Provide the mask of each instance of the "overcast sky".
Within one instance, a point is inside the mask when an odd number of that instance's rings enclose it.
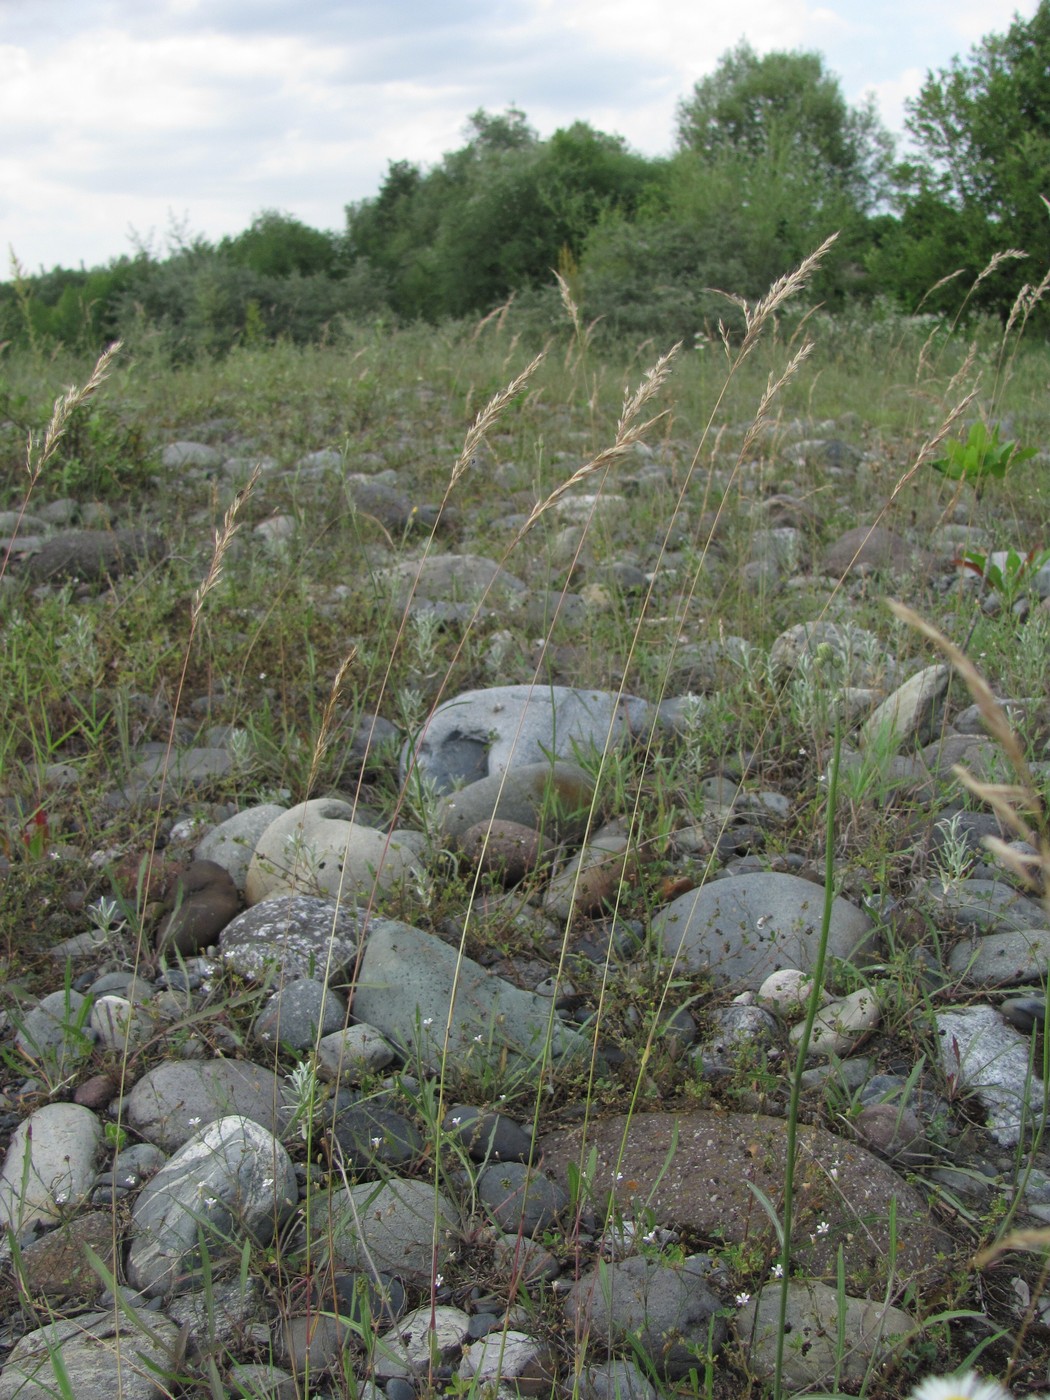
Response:
[[[342,228],[345,204],[375,194],[390,159],[431,163],[462,144],[465,119],[480,106],[494,113],[516,103],[543,137],[579,118],[623,138],[649,156],[672,148],[676,103],[743,37],[759,52],[796,48],[820,50],[852,103],[872,89],[886,125],[900,131],[905,97],[916,93],[927,70],[945,66],[988,32],[1004,32],[1016,12],[1031,17],[1036,0],[530,0],[0,0],[0,238],[6,279],[9,247],[27,269],[101,264],[134,248],[133,236],[163,254],[173,225],[211,239],[243,230],[265,208],[287,212],[318,228]]]

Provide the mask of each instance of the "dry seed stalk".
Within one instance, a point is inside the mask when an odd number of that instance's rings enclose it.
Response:
[[[191,621],[194,627],[199,620],[204,600],[217,583],[221,575],[224,556],[239,526],[237,516],[241,507],[251,495],[261,473],[261,464],[256,464],[245,486],[238,493],[224,514],[222,527],[215,532],[213,554],[207,575],[194,593],[191,608]]]
[[[331,741],[336,706],[339,700],[347,673],[357,654],[356,647],[352,647],[341,663],[334,677],[322,715],[318,734],[311,759],[306,788],[307,794],[312,792],[320,767]]]
[[[621,458],[641,439],[651,427],[665,416],[666,410],[640,424],[635,422],[645,405],[659,391],[669,374],[672,361],[680,349],[680,342],[660,358],[647,370],[639,387],[630,399],[625,399],[613,444],[600,452],[577,470],[573,475],[553,489],[546,499],[535,506],[516,536],[515,544],[528,532],[541,516],[570,490],[581,482],[608,467]]]
[[[544,359],[542,351],[531,362],[513,381],[496,393],[479,413],[465,437],[463,449],[453,468],[448,489],[450,493],[469,466],[475,453],[508,404],[522,390]]]

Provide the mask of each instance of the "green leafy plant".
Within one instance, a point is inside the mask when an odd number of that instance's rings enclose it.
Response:
[[[1010,468],[1035,456],[1035,449],[1022,447],[1013,441],[999,442],[999,425],[994,425],[990,432],[985,424],[979,421],[971,426],[966,442],[948,438],[945,447],[945,455],[932,461],[933,468],[949,479],[972,482],[979,499],[989,478],[1002,480]]]
[[[1012,607],[1029,581],[1050,559],[1050,549],[1031,550],[1023,554],[1010,547],[1001,562],[997,562],[992,555],[971,549],[964,550],[956,562],[960,566],[978,574],[1001,596],[1008,607]]]

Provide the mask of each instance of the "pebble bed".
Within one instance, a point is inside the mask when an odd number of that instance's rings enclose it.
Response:
[[[361,772],[385,765],[405,791],[425,789],[432,829],[377,822],[349,791],[300,803],[194,803],[194,792],[237,787],[237,735],[205,721],[172,752],[143,750],[113,801],[148,801],[162,775],[186,805],[163,829],[165,865],[177,875],[143,957],[114,905],[54,950],[54,990],[4,1012],[0,1104],[0,1221],[9,1310],[0,1323],[0,1399],[55,1392],[58,1360],[78,1400],[125,1397],[195,1393],[250,1397],[388,1396],[488,1384],[533,1397],[576,1386],[583,1400],[679,1393],[712,1368],[718,1396],[774,1376],[781,1290],[780,1248],[763,1204],[782,1202],[790,1076],[810,1004],[826,899],[823,866],[783,846],[793,795],[763,782],[742,754],[696,776],[703,814],[675,824],[647,918],[614,914],[618,889],[646,880],[649,855],[626,810],[598,809],[592,756],[648,741],[655,753],[682,750],[728,671],[757,661],[743,640],[693,645],[663,698],[565,685],[493,684],[448,697],[412,734],[366,715],[349,741]],[[789,627],[759,660],[769,677],[785,680],[831,658],[835,711],[848,726],[840,769],[861,766],[874,736],[892,735],[891,791],[917,809],[915,874],[906,901],[847,884],[829,900],[829,985],[819,997],[803,1080],[783,1374],[790,1389],[857,1388],[872,1371],[923,1366],[923,1327],[989,1222],[1009,1211],[1018,1228],[1050,1225],[1050,1158],[1044,1145],[1042,1064],[1050,917],[1039,895],[990,862],[981,837],[1002,832],[992,814],[963,807],[950,765],[995,773],[998,751],[937,656],[905,674],[873,633],[846,621]],[[21,521],[16,563],[33,588],[123,573],[162,548],[148,532],[76,528],[53,514]],[[495,582],[509,608],[550,606],[483,555],[461,552],[386,568],[385,586],[448,625],[465,595]],[[1050,1305],[1015,1268],[993,1301],[956,1326],[959,1354],[1024,1323],[1030,1352],[1050,1339]],[[837,538],[812,565],[812,578],[915,566],[917,546],[883,529]],[[454,862],[480,881],[477,905],[433,924],[385,915]],[[754,578],[787,586],[800,573],[805,534],[784,501],[752,541]],[[886,952],[906,941],[931,1053],[906,1061],[883,1027],[902,990]],[[359,507],[394,525],[428,518],[386,473],[353,479]],[[610,968],[665,988],[610,1026],[599,1013]],[[627,558],[591,589],[560,595],[566,614],[645,587],[645,574]],[[206,473],[237,466],[203,442],[167,447],[167,468]],[[854,450],[830,435],[796,445],[835,468]],[[297,521],[278,515],[260,524],[252,548],[276,547]],[[946,587],[958,585],[949,537],[934,546]],[[300,475],[342,468],[317,452],[295,466]],[[1046,700],[1003,696],[1014,715]],[[951,873],[937,852],[966,853]],[[487,941],[476,927],[513,931]]]

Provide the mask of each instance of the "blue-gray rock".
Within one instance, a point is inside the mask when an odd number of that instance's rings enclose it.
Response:
[[[208,832],[198,844],[194,852],[196,860],[211,860],[225,869],[239,890],[243,892],[251,858],[258,840],[269,825],[287,809],[275,803],[265,803],[240,811]]]
[[[296,1051],[312,1048],[319,1037],[338,1031],[345,1025],[348,1012],[345,999],[338,993],[326,987],[323,981],[311,978],[304,978],[289,983],[272,995],[260,1013],[252,1030],[256,1039],[269,1046],[281,1046]]]
[[[54,1321],[21,1337],[8,1357],[0,1378],[0,1400],[41,1400],[67,1393],[83,1400],[158,1400],[158,1377],[170,1374],[179,1339],[179,1328],[160,1313],[132,1308],[129,1313],[112,1309]]]
[[[899,1308],[846,1295],[816,1280],[793,1280],[788,1283],[787,1329],[791,1332],[783,1351],[783,1377],[793,1390],[859,1385],[912,1339],[918,1327],[915,1319]],[[749,1363],[759,1377],[772,1380],[776,1367],[777,1340],[780,1334],[780,1284],[767,1284],[739,1311],[737,1333],[746,1340]],[[839,1346],[840,1327],[850,1344],[844,1349]],[[804,1338],[805,1345],[791,1345],[793,1338]]]
[[[30,1225],[53,1220],[85,1200],[94,1184],[96,1160],[102,1139],[102,1126],[94,1113],[78,1104],[54,1103],[40,1107],[14,1130],[0,1174],[0,1231],[10,1226],[17,1233]]]
[[[584,1369],[579,1376],[579,1390],[580,1400],[657,1400],[657,1391],[634,1363],[623,1358],[614,1357]]]
[[[431,554],[421,560],[410,559],[376,572],[375,578],[381,590],[389,593],[395,606],[404,610],[412,601],[425,600],[467,604],[471,612],[484,598],[489,607],[523,598],[526,592],[526,585],[496,562],[483,556],[464,554]]]
[[[166,445],[161,451],[161,463],[163,467],[172,470],[188,467],[213,470],[221,466],[223,459],[223,453],[212,446],[192,440],[179,440]]]
[[[352,1172],[358,1173],[379,1167],[406,1167],[422,1159],[425,1144],[418,1130],[401,1114],[391,1109],[364,1101],[338,1112],[331,1125],[331,1141]]]
[[[1005,1147],[1016,1146],[1023,1134],[1035,1131],[1042,1122],[1041,1104],[1045,1103],[1043,1081],[1030,1071],[1030,1039],[1005,1023],[995,1008],[987,1005],[977,1005],[935,1013],[941,1066],[948,1082],[955,1090],[974,1093],[986,1111],[988,1128],[995,1140]]]
[[[233,1114],[210,1123],[182,1146],[144,1189],[134,1208],[126,1275],[131,1285],[149,1296],[162,1296],[192,1287],[200,1276],[202,1248],[206,1248],[213,1268],[225,1259],[238,1257],[246,1240],[267,1246],[299,1200],[294,1167],[284,1147],[257,1122]]]
[[[124,1111],[127,1124],[143,1138],[170,1153],[178,1149],[206,1125],[229,1115],[245,1116],[272,1133],[280,1132],[280,1081],[271,1070],[243,1061],[215,1059],[207,1061],[169,1061],[161,1063],[137,1082],[127,1098]]]
[[[528,1162],[533,1152],[533,1135],[505,1114],[482,1110],[473,1106],[456,1104],[449,1109],[442,1123],[442,1131],[459,1143],[475,1162],[502,1161]]]
[[[231,971],[254,982],[279,977],[285,982],[304,977],[322,977],[330,983],[339,981],[354,966],[362,920],[355,906],[300,894],[270,898],[238,915],[220,935],[220,958]]]
[[[1036,982],[1044,975],[1050,958],[1050,929],[1029,929],[995,933],[963,939],[952,948],[948,959],[949,971],[968,985],[984,988],[990,988]]]
[[[684,972],[709,974],[718,985],[757,991],[771,973],[785,967],[810,971],[817,953],[825,899],[824,889],[795,875],[760,872],[715,881],[680,896],[652,919],[652,930],[666,956],[675,960]],[[837,895],[832,902],[827,954],[844,961],[869,961],[876,953],[872,924],[867,914]]]
[[[57,1080],[64,1078],[92,1052],[94,1039],[89,1023],[90,1005],[80,993],[70,988],[45,995],[16,1028],[15,1047],[44,1074]]]
[[[444,842],[456,850],[468,832],[480,825],[487,827],[494,821],[509,822],[553,840],[578,841],[584,834],[595,792],[594,780],[573,762],[542,762],[518,767],[480,779],[444,797],[437,805],[435,819]]]
[[[549,1057],[556,1062],[573,1057],[590,1059],[591,1043],[552,1016],[551,1001],[519,989],[485,969],[433,935],[397,921],[380,919],[370,924],[361,961],[352,1009],[355,1017],[376,1027],[411,1059],[435,1071],[440,1067],[451,1002],[448,1052],[459,1068],[484,1065],[500,1078],[514,1078],[545,1060],[544,1045],[550,1038]]]
[[[655,1370],[673,1380],[685,1377],[697,1364],[697,1355],[709,1348],[717,1352],[725,1341],[728,1329],[722,1302],[704,1282],[710,1262],[688,1258],[678,1267],[651,1258],[635,1255],[623,1260],[610,1262],[578,1279],[566,1298],[565,1313],[581,1351],[586,1346],[609,1352],[622,1350],[625,1344],[638,1349]]]
[[[569,1195],[560,1183],[521,1162],[511,1162],[487,1164],[477,1175],[477,1191],[480,1200],[501,1230],[511,1233],[520,1233],[531,1238],[541,1231],[553,1226],[569,1204]]]
[[[697,1070],[705,1079],[718,1080],[761,1068],[769,1051],[776,1045],[779,1034],[778,1021],[768,1010],[759,1006],[732,1004],[715,1008],[707,1014],[703,1042],[693,1051],[692,1060]]]
[[[402,781],[409,780],[410,770],[433,782],[439,793],[448,793],[459,783],[467,783],[520,766],[550,762],[552,757],[573,760],[577,754],[600,753],[630,735],[646,734],[651,723],[651,705],[636,697],[613,692],[544,685],[514,685],[468,691],[439,705],[420,732],[404,745],[401,761]]]
[[[1045,929],[1047,919],[1046,912],[1041,903],[1022,894],[1003,880],[971,879],[947,882],[937,879],[928,879],[920,891],[920,907],[932,920],[937,928],[946,931],[968,930],[982,933]]]
[[[327,1261],[338,1269],[394,1274],[410,1286],[430,1288],[435,1271],[445,1271],[458,1246],[460,1232],[456,1210],[447,1197],[430,1182],[412,1178],[390,1177],[378,1186],[374,1181],[319,1194],[310,1211],[311,1227]]]

